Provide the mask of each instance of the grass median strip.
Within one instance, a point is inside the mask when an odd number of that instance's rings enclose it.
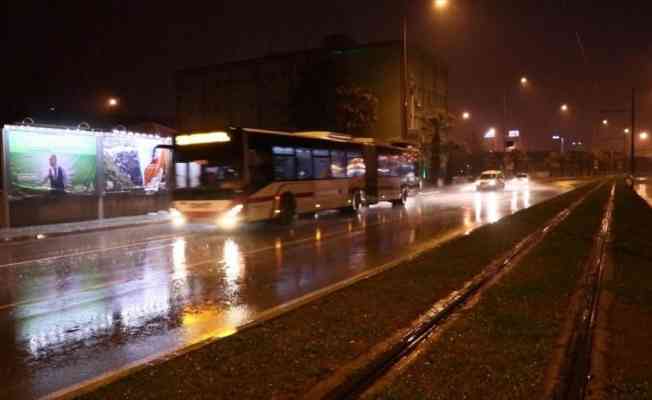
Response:
[[[227,399],[292,398],[299,397],[314,385],[400,329],[404,328],[437,301],[460,287],[499,254],[504,253],[520,240],[553,217],[592,188],[592,184],[507,217],[498,223],[485,226],[466,236],[450,241],[412,261],[325,297],[275,319],[210,344],[192,352],[137,372],[123,379],[83,396],[88,399],[123,398],[151,399],[156,398],[193,398]]]
[[[614,265],[614,276],[605,286],[604,290],[610,293],[614,300],[610,308],[608,318],[608,338],[606,353],[606,360],[609,379],[606,383],[606,399],[652,399],[652,332],[649,327],[652,326],[652,208],[629,188],[619,184],[617,189],[615,203],[612,253]]]
[[[567,219],[493,287],[489,289],[474,307],[466,310],[394,381],[374,396],[381,399],[512,399],[541,398],[545,389],[545,377],[563,324],[570,297],[576,287],[584,265],[593,245],[593,236],[598,230],[609,193],[609,187],[604,186],[576,209]]]

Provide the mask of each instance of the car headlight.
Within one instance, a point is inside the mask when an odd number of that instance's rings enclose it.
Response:
[[[182,213],[176,209],[174,208],[170,208],[169,210],[170,216],[174,218],[178,218],[182,217]]]

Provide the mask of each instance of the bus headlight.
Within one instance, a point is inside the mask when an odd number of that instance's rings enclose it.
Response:
[[[244,207],[241,203],[231,208],[227,211],[218,219],[217,223],[219,227],[229,230],[237,227],[239,223],[239,215],[242,211]]]
[[[181,226],[185,224],[186,220],[182,213],[176,209],[172,207],[169,211],[170,215],[172,218],[172,222],[174,226]]]

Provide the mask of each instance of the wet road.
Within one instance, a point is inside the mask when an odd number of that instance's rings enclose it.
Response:
[[[379,266],[411,252],[421,244],[434,238],[463,233],[483,224],[497,221],[504,216],[569,190],[573,184],[564,182],[552,185],[533,185],[529,188],[495,193],[477,193],[460,189],[410,198],[407,208],[392,208],[388,205],[375,206],[357,217],[333,213],[299,221],[290,229],[261,224],[231,233],[218,232],[206,225],[193,225],[175,228],[169,225],[146,226],[48,239],[35,242],[0,245],[0,354],[4,355],[0,368],[0,398],[15,399],[37,398],[121,367],[212,337],[221,337],[231,334],[240,326],[255,319],[261,312]]]

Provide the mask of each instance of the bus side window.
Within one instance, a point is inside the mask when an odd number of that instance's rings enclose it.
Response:
[[[273,157],[274,177],[276,181],[296,180],[296,168],[294,152],[294,148],[282,147],[273,147]]]
[[[353,177],[364,176],[366,173],[366,166],[362,154],[358,152],[347,152],[347,166],[346,168],[348,177]]]
[[[328,150],[322,150],[315,149],[313,152],[313,171],[314,179],[326,179],[330,178],[330,174],[331,164],[330,155]]]
[[[347,176],[346,167],[346,152],[337,150],[331,150],[331,173],[334,178],[344,178]]]
[[[378,175],[381,176],[390,176],[391,174],[391,163],[389,155],[385,154],[379,154],[378,157]]]
[[[313,179],[313,168],[312,155],[311,150],[303,148],[296,148],[297,172],[297,179],[301,180]]]

